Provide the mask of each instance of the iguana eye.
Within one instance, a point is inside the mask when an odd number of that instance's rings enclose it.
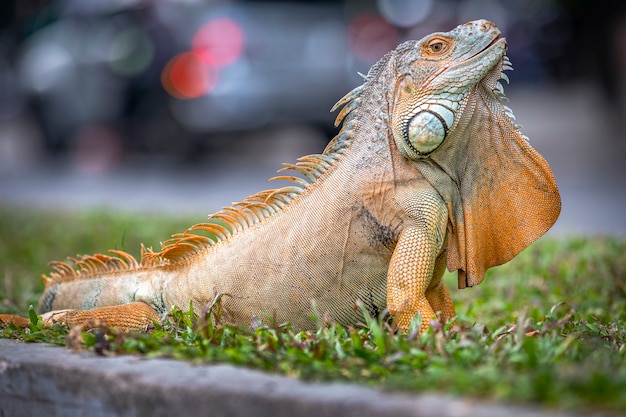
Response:
[[[436,57],[440,56],[448,52],[450,48],[450,40],[440,37],[434,37],[423,46],[424,53],[429,56]]]
[[[432,52],[437,53],[441,52],[444,48],[444,46],[443,42],[440,42],[436,41],[429,44],[429,48],[430,48]]]

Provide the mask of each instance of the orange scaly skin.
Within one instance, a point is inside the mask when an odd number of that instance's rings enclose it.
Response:
[[[507,44],[493,23],[482,20],[464,24],[446,33],[436,33],[417,41],[407,41],[383,57],[367,74],[365,82],[336,103],[341,130],[321,155],[309,155],[284,168],[298,172],[301,177],[277,176],[295,182],[294,186],[260,192],[209,217],[209,222],[196,225],[166,242],[159,253],[144,249],[139,262],[124,252],[112,251],[115,256],[93,255],[54,264],[38,308],[47,323],[59,320],[73,326],[95,317],[123,329],[146,330],[152,321],[164,318],[173,306],[188,308],[190,301],[198,312],[222,293],[223,319],[228,323],[247,326],[254,320],[275,316],[279,322],[291,322],[298,330],[316,327],[310,317],[317,313],[347,326],[363,320],[354,304],[358,299],[374,316],[387,307],[399,328],[406,329],[417,312],[423,317],[421,330],[426,330],[435,316],[444,322],[456,316],[452,300],[441,278],[445,268],[459,271],[459,288],[479,284],[488,268],[506,262],[552,227],[560,211],[560,198],[551,169],[513,123],[511,111],[501,104],[505,97],[499,78],[507,79],[503,72],[511,67],[505,55]],[[19,322],[20,318],[0,315],[0,320]]]

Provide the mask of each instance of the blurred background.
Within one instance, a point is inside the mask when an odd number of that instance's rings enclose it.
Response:
[[[484,18],[494,21],[509,41],[509,56],[515,67],[506,95],[526,135],[552,166],[563,196],[563,214],[550,234],[626,234],[626,151],[624,122],[626,111],[626,2],[567,0],[495,0],[245,1],[167,0],[1,0],[0,5],[0,206],[60,209],[111,208],[122,211],[174,212],[204,216],[252,193],[272,186],[266,181],[283,162],[294,162],[299,155],[320,152],[336,132],[329,109],[339,98],[362,81],[357,72],[366,73],[374,62],[404,39],[417,39],[435,31],[446,31],[469,20]]]

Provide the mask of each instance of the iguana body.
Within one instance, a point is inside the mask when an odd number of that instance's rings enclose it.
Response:
[[[373,315],[387,307],[398,325],[405,329],[417,312],[423,314],[422,330],[437,313],[443,321],[455,316],[454,306],[441,278],[445,268],[459,271],[459,287],[480,284],[487,268],[506,262],[550,228],[560,212],[560,199],[552,173],[543,158],[530,147],[501,101],[504,97],[498,82],[507,66],[506,43],[492,22],[476,21],[419,40],[403,43],[373,66],[362,85],[346,95],[334,108],[342,107],[336,123],[344,122],[341,131],[321,155],[308,156],[285,168],[297,171],[301,177],[276,177],[296,183],[290,187],[258,193],[211,216],[208,223],[196,225],[167,242],[160,252],[144,251],[139,263],[126,253],[113,251],[114,256],[96,255],[71,259],[71,263],[54,263],[38,308],[47,320],[56,319],[72,324],[97,316],[117,327],[139,329],[167,314],[172,306],[187,307],[191,301],[199,312],[220,293],[225,322],[247,326],[254,320],[274,316],[278,322],[290,322],[298,329],[314,328],[312,317],[318,314],[347,326],[363,319],[354,302],[360,300]]]

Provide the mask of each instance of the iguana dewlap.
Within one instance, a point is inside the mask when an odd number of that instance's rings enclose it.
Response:
[[[140,261],[121,251],[73,258],[68,262],[54,263],[38,308],[48,322],[59,320],[73,325],[94,317],[124,329],[144,329],[154,320],[163,319],[174,305],[186,309],[190,303],[200,312],[220,293],[224,322],[248,327],[254,319],[273,317],[279,322],[291,322],[298,330],[315,328],[315,314],[348,326],[363,320],[361,311],[353,307],[358,299],[374,315],[388,308],[398,326],[404,329],[418,312],[423,316],[422,331],[437,316],[444,321],[456,316],[454,307],[442,277],[445,268],[459,271],[459,288],[480,284],[487,269],[508,261],[549,229],[560,213],[560,198],[552,172],[543,158],[529,145],[503,101],[505,97],[498,79],[508,80],[503,71],[511,68],[505,53],[508,45],[493,22],[479,20],[462,25],[446,33],[435,33],[420,40],[404,42],[373,66],[362,83],[335,104],[342,129],[321,154],[305,156],[283,169],[296,171],[299,177],[283,176],[275,178],[292,180],[293,186],[260,192],[209,217],[209,222],[196,225],[166,242],[159,253],[143,249]],[[18,318],[0,315],[4,321]]]

